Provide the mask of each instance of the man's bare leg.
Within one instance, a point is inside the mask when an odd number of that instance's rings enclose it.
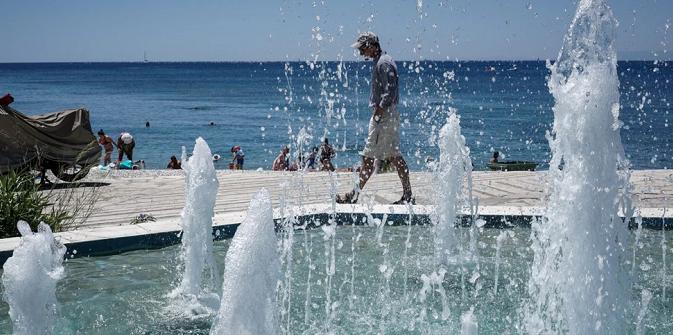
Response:
[[[374,160],[375,159],[363,156],[362,159],[362,165],[361,169],[359,173],[359,188],[355,189],[348,193],[342,196],[340,195],[336,198],[337,203],[353,203],[357,201],[358,192],[363,189],[365,185],[373,173],[374,169]]]
[[[362,159],[362,167],[360,171],[359,178],[359,190],[362,190],[374,171],[374,158],[371,158],[363,156]]]
[[[408,202],[412,201],[412,192],[409,175],[409,170],[405,160],[401,155],[397,157],[391,158],[391,161],[395,166],[403,188],[403,195],[401,200]]]

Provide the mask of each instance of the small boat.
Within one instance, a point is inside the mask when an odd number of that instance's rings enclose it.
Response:
[[[504,161],[502,162],[490,162],[486,165],[492,170],[497,171],[534,171],[538,164],[534,162],[526,161]]]

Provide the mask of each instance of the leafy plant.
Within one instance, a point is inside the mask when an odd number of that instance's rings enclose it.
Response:
[[[16,225],[19,220],[23,220],[29,223],[34,231],[40,222],[43,222],[51,227],[54,232],[61,231],[63,227],[63,223],[73,219],[74,215],[65,208],[61,206],[54,206],[51,201],[49,193],[41,192],[39,184],[36,185],[34,175],[29,171],[10,171],[5,174],[0,176],[0,238],[14,237],[19,235]]]

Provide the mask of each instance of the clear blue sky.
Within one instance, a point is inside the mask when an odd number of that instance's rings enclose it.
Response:
[[[415,0],[381,0],[362,1],[348,0],[311,1],[211,0],[127,0],[105,1],[79,0],[3,0],[1,6],[3,15],[0,21],[0,62],[99,61],[141,61],[145,52],[151,61],[249,61],[325,59],[356,59],[349,46],[359,31],[374,30],[381,38],[383,46],[397,59],[450,59],[471,60],[555,58],[566,30],[575,11],[576,2],[561,0],[447,0],[443,1],[423,0],[420,12]],[[673,0],[611,0],[611,5],[620,23],[617,45],[620,59],[671,59],[673,43]]]

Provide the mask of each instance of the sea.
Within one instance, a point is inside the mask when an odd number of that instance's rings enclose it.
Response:
[[[172,155],[180,156],[183,146],[190,154],[197,137],[205,138],[213,153],[223,157],[215,163],[217,169],[227,169],[232,158],[231,146],[241,146],[245,154],[245,169],[270,169],[273,161],[283,146],[290,146],[293,161],[300,158],[326,138],[336,151],[334,162],[339,169],[359,165],[371,113],[368,103],[370,87],[371,62],[303,62],[40,63],[0,64],[0,94],[11,93],[16,99],[11,106],[28,116],[81,107],[88,109],[94,133],[100,129],[116,139],[122,131],[130,132],[135,138],[134,160],[144,160],[148,169],[164,169]],[[494,151],[501,152],[501,159],[538,162],[540,169],[548,168],[550,154],[548,138],[553,125],[553,101],[546,84],[550,72],[545,61],[397,61],[400,82],[401,150],[412,171],[426,170],[438,156],[437,140],[439,131],[450,113],[458,113],[475,170],[487,170],[486,164]],[[621,135],[626,155],[634,169],[667,169],[673,166],[673,63],[656,61],[619,61]]]

